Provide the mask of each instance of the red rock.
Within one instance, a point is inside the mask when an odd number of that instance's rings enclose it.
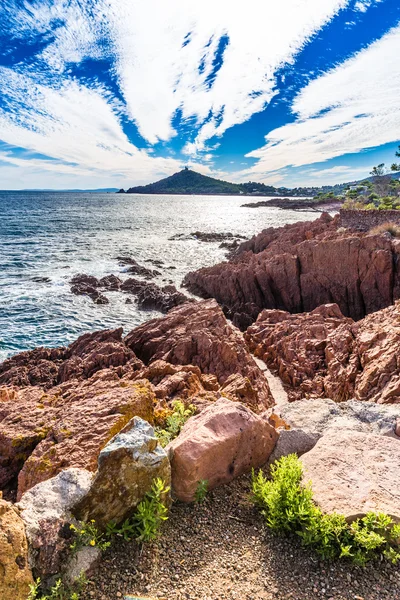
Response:
[[[370,315],[357,323],[339,328],[329,336],[326,353],[327,359],[327,374],[324,384],[326,393],[331,395],[332,399],[343,400],[352,397],[358,400],[367,400],[379,403],[400,403],[400,365],[398,355],[398,350],[400,342],[400,303],[396,301],[395,305]]]
[[[247,348],[241,333],[227,321],[221,309],[215,301],[203,301],[194,305],[190,304],[171,310],[165,318],[154,319],[133,330],[125,339],[125,343],[140,358],[146,363],[160,359],[173,364],[198,366],[202,373],[215,375],[222,386],[232,374],[239,374],[248,379],[258,395],[258,405],[264,408],[274,403],[265,376],[255,363]]]
[[[276,310],[265,310],[260,313],[255,324],[248,328],[245,336],[250,348],[269,366],[278,373],[284,384],[288,385],[288,392],[291,400],[310,395],[319,396],[324,395],[324,377],[327,372],[325,353],[328,335],[343,324],[351,325],[354,321],[344,317],[336,304],[330,304],[321,306],[310,313],[291,314],[287,312]]]
[[[276,431],[268,422],[241,404],[225,399],[221,399],[201,413],[189,419],[178,437],[167,446],[171,461],[173,492],[179,500],[189,502],[193,500],[199,481],[207,480],[209,490],[228,482],[242,474],[265,464],[275,445],[278,435]]]
[[[393,300],[400,297],[400,278],[397,257],[400,251],[399,242],[381,235],[368,235],[352,232],[336,232],[338,220],[325,215],[314,222],[290,225],[276,230],[267,230],[239,247],[239,254],[230,261],[189,273],[185,279],[185,285],[191,291],[205,298],[213,297],[224,307],[235,324],[248,325],[246,317],[254,320],[263,308],[284,310],[293,313],[310,311],[322,304],[337,303],[343,314],[357,320],[372,312],[379,310],[391,304]]]
[[[54,476],[62,470],[71,467],[78,467],[92,471],[96,470],[98,456],[104,445],[135,416],[139,416],[148,421],[153,422],[153,408],[156,397],[148,380],[130,381],[121,380],[114,374],[105,370],[88,380],[81,383],[73,381],[53,389],[43,401],[44,408],[42,418],[47,417],[47,426],[43,430],[43,440],[39,442],[24,464],[18,476],[18,499],[26,491],[38,483]],[[15,427],[23,441],[25,436],[29,434],[27,412],[32,408],[25,402],[17,407],[14,401],[12,410],[14,414],[17,409],[23,417],[21,423]],[[13,445],[13,428],[7,423],[5,431],[8,439]],[[49,425],[48,408],[52,417]]]
[[[21,353],[3,362],[0,366],[0,384],[22,386],[38,385],[46,389],[72,378],[77,378],[81,379],[89,377],[99,370],[113,366],[117,367],[130,362],[130,368],[134,370],[143,367],[142,363],[136,359],[135,355],[125,345],[122,340],[122,328],[112,330],[106,330],[85,334],[81,336],[67,348],[62,347],[53,349],[41,348]]]
[[[325,305],[311,312],[294,315],[280,311],[263,311],[255,324],[248,329],[246,335],[250,348],[268,364],[276,370],[288,388],[289,395],[292,400],[307,397],[327,397],[339,402],[352,398],[357,400],[381,403],[400,403],[400,363],[398,357],[398,349],[400,342],[400,301],[394,305],[376,312],[355,323],[351,319],[343,317],[336,305]]]

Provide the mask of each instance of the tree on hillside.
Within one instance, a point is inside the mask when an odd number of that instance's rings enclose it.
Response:
[[[400,171],[400,163],[393,163],[391,166],[391,170],[396,172],[399,171]],[[395,156],[400,158],[400,146],[399,144],[398,149],[395,154]]]
[[[389,191],[391,179],[391,175],[387,173],[384,162],[372,168],[370,173],[377,194],[381,197],[389,195]]]

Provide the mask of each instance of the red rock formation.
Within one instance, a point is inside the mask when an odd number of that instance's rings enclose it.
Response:
[[[93,471],[96,467],[98,455],[101,449],[133,416],[138,415],[152,422],[155,397],[151,385],[147,380],[131,381],[121,381],[116,374],[109,370],[103,370],[88,381],[80,382],[74,380],[57,387],[45,394],[40,388],[27,388],[15,391],[8,401],[1,402],[0,437],[0,488],[5,486],[12,478],[18,476],[18,498],[25,491],[37,483],[55,475],[63,469],[70,467],[80,467]]]
[[[376,312],[357,322],[343,316],[336,305],[321,306],[310,313],[305,313],[294,315],[281,311],[263,311],[255,324],[248,329],[246,338],[251,348],[277,372],[288,387],[289,396],[292,400],[305,397],[327,397],[339,402],[352,398],[362,401],[370,401],[380,403],[400,403],[400,362],[398,356],[398,350],[400,342],[400,301],[394,305]]]
[[[265,310],[260,313],[255,324],[248,328],[245,337],[254,353],[263,360],[278,373],[284,384],[289,386],[288,393],[291,400],[303,397],[308,394],[324,396],[324,378],[327,372],[325,353],[328,335],[343,324],[352,325],[352,320],[344,317],[336,304],[320,306],[310,313],[292,314],[278,310]]]
[[[122,328],[112,330],[106,330],[82,335],[67,348],[62,347],[53,349],[41,348],[21,353],[3,362],[0,366],[0,385],[14,385],[20,387],[38,385],[46,389],[73,378],[85,379],[89,377],[99,370],[113,366],[124,365],[129,362],[132,369],[140,369],[143,365],[125,345],[122,341]]]
[[[18,477],[18,494],[70,467],[95,470],[99,453],[104,444],[135,415],[153,421],[153,413],[162,415],[175,398],[193,404],[201,411],[223,395],[234,400],[239,399],[258,411],[273,403],[266,380],[249,353],[242,334],[229,324],[217,304],[212,301],[186,305],[173,311],[163,319],[156,319],[132,332],[122,341],[122,329],[102,331],[83,335],[67,348],[49,349],[41,348],[15,356],[0,365],[0,390],[0,489],[13,488]],[[151,363],[146,366],[131,349],[135,346]]]
[[[400,303],[396,301],[395,305],[370,315],[358,323],[342,325],[328,337],[326,352],[327,372],[324,384],[326,394],[336,400],[343,400],[353,397],[358,400],[367,400],[383,404],[388,403],[400,403],[400,366],[399,355],[400,333]]]
[[[381,235],[366,235],[357,233],[336,231],[337,220],[323,214],[318,221],[286,226],[280,229],[266,231],[240,246],[238,255],[232,261],[190,273],[185,277],[185,285],[193,292],[205,297],[213,297],[227,309],[227,313],[238,325],[248,325],[248,318],[255,319],[263,308],[280,309],[295,313],[312,310],[321,304],[337,302],[343,314],[357,320],[372,312],[392,304],[393,300],[400,297],[400,281],[397,263],[397,257],[400,252],[400,242]]]
[[[146,363],[160,359],[173,364],[183,365],[187,364],[198,366],[202,373],[215,375],[222,386],[232,374],[240,374],[248,379],[257,392],[257,405],[266,407],[274,403],[265,377],[249,353],[241,333],[227,321],[221,309],[215,301],[204,301],[193,305],[185,305],[172,310],[165,317],[151,320],[135,329],[125,338],[126,345]]]

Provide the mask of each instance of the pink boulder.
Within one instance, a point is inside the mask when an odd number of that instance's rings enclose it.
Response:
[[[253,468],[257,468],[266,463],[275,446],[278,436],[276,430],[265,420],[240,403],[221,398],[198,415],[194,416],[186,423],[178,437],[168,445],[172,471],[172,488],[174,494],[180,501],[192,502],[200,480],[207,480],[209,490],[228,482]]]

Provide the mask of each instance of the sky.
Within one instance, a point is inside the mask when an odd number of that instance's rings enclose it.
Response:
[[[400,136],[400,0],[148,0],[1,0],[0,19],[0,189],[129,187],[158,180],[188,166],[202,173],[235,182],[254,181],[285,187],[332,184],[364,178],[376,163],[393,163]]]

